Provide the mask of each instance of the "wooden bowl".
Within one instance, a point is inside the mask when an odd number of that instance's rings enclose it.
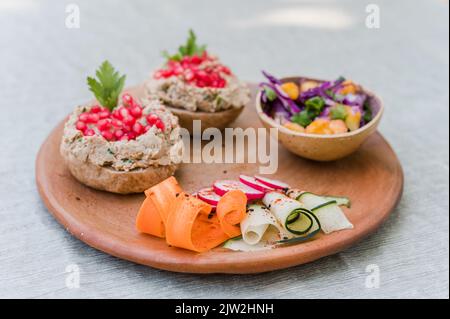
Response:
[[[231,123],[235,121],[241,113],[245,107],[233,108],[217,112],[190,111],[183,109],[172,107],[166,106],[173,114],[179,118],[179,122],[180,126],[188,130],[191,135],[193,132],[193,120],[201,120],[201,132],[208,128],[217,128],[222,131]]]
[[[363,90],[368,96],[373,112],[374,116],[371,122],[356,130],[351,132],[341,134],[327,135],[312,134],[296,132],[282,126],[262,111],[261,98],[261,92],[258,92],[255,102],[257,113],[262,123],[267,129],[274,128],[278,128],[278,140],[283,146],[293,153],[304,158],[319,161],[334,161],[345,157],[355,152],[369,136],[376,131],[384,111],[384,107],[380,98],[371,92],[363,88]],[[307,80],[323,82],[323,80],[312,79],[301,77],[290,77],[281,80],[284,82],[290,81],[298,83],[302,80]]]

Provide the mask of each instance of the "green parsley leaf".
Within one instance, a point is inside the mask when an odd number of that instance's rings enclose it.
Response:
[[[291,121],[300,125],[303,127],[307,127],[310,123],[311,124],[314,118],[314,114],[313,114],[306,109],[296,114],[291,117]]]
[[[163,51],[163,56],[168,60],[179,61],[185,56],[195,56],[193,55],[201,56],[206,50],[206,45],[198,45],[197,42],[197,38],[193,30],[189,30],[189,35],[187,40],[185,44],[180,46],[178,49],[178,52],[172,55],[167,52],[168,51]]]
[[[316,114],[317,117],[322,111],[325,105],[325,100],[324,102],[323,98],[317,96],[307,100],[305,103],[306,109],[310,112]]]
[[[125,82],[126,76],[124,75],[120,76],[118,72],[114,68],[108,61],[104,61],[96,72],[97,79],[92,77],[87,77],[87,82],[90,90],[95,96],[98,102],[103,106],[110,110],[112,110],[117,106],[118,102],[118,98],[123,89]]]
[[[363,118],[366,123],[370,122],[372,120],[373,116],[372,110],[368,102],[369,101],[366,101],[363,106],[364,113]]]
[[[347,116],[347,111],[344,105],[340,104],[338,104],[330,108],[330,116],[332,120],[345,120],[345,119]]]

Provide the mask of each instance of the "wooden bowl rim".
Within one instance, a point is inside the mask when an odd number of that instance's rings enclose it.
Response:
[[[224,114],[225,113],[232,113],[233,111],[237,111],[242,109],[246,106],[242,106],[238,108],[235,107],[224,110],[223,110],[216,112],[195,111],[191,111],[184,109],[166,105],[165,103],[161,103],[169,110],[176,115],[176,113],[190,115],[197,114],[205,116],[214,116],[218,115],[220,116]]]

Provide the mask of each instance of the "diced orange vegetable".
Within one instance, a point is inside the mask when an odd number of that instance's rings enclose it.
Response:
[[[281,85],[282,90],[293,100],[296,100],[300,94],[298,85],[293,82],[286,82]]]
[[[358,90],[358,88],[352,81],[348,80],[342,83],[344,87],[340,90],[340,94],[346,95],[349,94],[356,94]]]
[[[232,190],[228,192],[220,199],[216,209],[216,212],[222,228],[225,233],[230,237],[235,237],[240,235],[241,233],[240,227],[237,225],[246,217],[246,210],[247,198],[244,192],[240,190]]]
[[[360,124],[361,118],[362,116],[360,112],[353,112],[352,108],[351,107],[347,107],[347,116],[345,122],[346,125],[351,132],[360,128]]]
[[[331,120],[329,126],[331,130],[332,130],[334,134],[339,134],[348,132],[348,129],[344,121],[342,120]]]
[[[166,240],[169,245],[198,252],[202,252],[207,251],[219,245],[230,238],[222,229],[216,214],[211,216],[210,215],[212,209],[210,205],[194,197],[181,193],[171,204],[169,213],[166,224]]]
[[[147,196],[138,213],[136,221],[136,227],[138,231],[159,237],[164,238],[165,234],[164,230],[164,226],[166,222],[170,207],[171,202],[173,202],[178,194],[182,192],[181,188],[175,178],[173,176],[145,191],[145,195]]]
[[[326,119],[315,119],[311,124],[306,127],[306,133],[315,134],[325,134],[330,135],[328,134],[333,134],[333,132],[330,128],[330,121]]]
[[[305,128],[300,125],[296,123],[290,122],[286,122],[283,126],[293,131],[300,132],[302,133],[305,132]]]

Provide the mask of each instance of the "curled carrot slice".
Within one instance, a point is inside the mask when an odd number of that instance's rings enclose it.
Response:
[[[146,198],[143,203],[138,213],[136,221],[136,227],[139,232],[150,234],[161,238],[165,238],[165,231],[164,222],[163,222],[157,207],[154,203],[150,198]]]
[[[219,245],[230,238],[222,229],[218,218],[214,215],[210,216],[212,207],[208,204],[194,197],[181,193],[172,204],[166,223],[166,240],[169,245],[198,252],[205,252]]]
[[[161,238],[165,238],[165,226],[171,203],[176,199],[176,196],[182,192],[181,188],[175,178],[173,176],[145,191],[145,195],[147,196],[142,205],[137,216],[136,223],[136,227],[138,231],[156,236]]]
[[[240,190],[230,190],[219,200],[216,211],[221,226],[224,232],[230,237],[235,237],[241,235],[241,230],[238,224],[245,218],[246,214],[246,210],[247,198],[244,192]]]

